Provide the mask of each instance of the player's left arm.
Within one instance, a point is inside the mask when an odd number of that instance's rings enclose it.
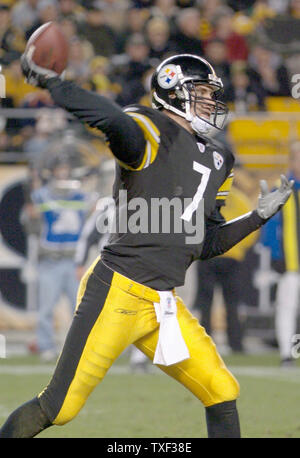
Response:
[[[233,220],[226,222],[217,208],[208,220],[206,234],[200,259],[205,260],[223,254],[251,233],[257,230],[264,224],[274,215],[278,212],[288,199],[291,193],[294,182],[293,180],[289,181],[284,175],[281,175],[281,182],[280,187],[271,192],[269,190],[265,179],[260,182],[261,191],[259,196],[257,208],[253,211],[239,217]]]

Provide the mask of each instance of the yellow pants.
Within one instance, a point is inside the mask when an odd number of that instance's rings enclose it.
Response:
[[[62,425],[74,418],[83,406],[92,390],[99,384],[115,360],[129,345],[134,344],[153,361],[158,337],[159,325],[157,321],[153,302],[160,302],[157,291],[137,283],[106,267],[98,258],[84,275],[80,284],[76,312],[61,355],[50,383],[39,396],[42,407],[54,424]],[[226,367],[212,340],[188,310],[182,301],[174,292],[177,304],[177,316],[183,337],[189,350],[190,358],[182,362],[169,366],[157,366],[182,384],[207,406],[235,399],[239,396],[239,384]]]

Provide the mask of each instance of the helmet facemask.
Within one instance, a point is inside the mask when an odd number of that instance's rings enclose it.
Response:
[[[199,134],[205,134],[209,132],[212,127],[221,130],[224,126],[228,112],[227,106],[217,98],[221,91],[220,88],[213,85],[205,84],[205,86],[209,87],[213,90],[211,97],[206,97],[199,94],[199,91],[196,87],[204,84],[200,82],[194,81],[188,81],[182,84],[181,89],[175,89],[175,96],[179,99],[182,112],[184,115],[185,119],[191,123],[191,127]]]
[[[228,112],[228,107],[218,99],[223,87],[221,79],[217,77],[212,67],[205,59],[191,55],[179,55],[164,61],[158,68],[154,79],[153,90],[153,107],[159,109],[164,108],[186,119],[190,124],[193,130],[200,134],[207,134],[212,128],[223,129]],[[199,86],[205,86],[211,88],[211,95],[207,93],[198,89]],[[190,66],[195,66],[191,72]]]

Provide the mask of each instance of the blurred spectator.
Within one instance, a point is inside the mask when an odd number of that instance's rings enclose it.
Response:
[[[110,69],[110,63],[108,59],[102,56],[96,56],[90,63],[90,77],[87,85],[85,86],[94,91],[109,98],[115,99],[116,95],[121,91],[120,85],[111,81],[109,73]]]
[[[104,14],[105,23],[109,26],[116,32],[120,32],[124,28],[125,24],[125,13],[131,5],[131,0],[100,0],[103,8]]]
[[[201,2],[201,19],[200,34],[200,38],[205,41],[213,36],[214,24],[216,18],[222,15],[228,14],[232,14],[232,9],[228,7],[225,0],[211,0],[207,2]]]
[[[24,35],[22,31],[17,28],[12,27],[11,20],[11,14],[10,10],[8,6],[0,2],[0,61],[3,65],[7,53],[16,52],[22,52],[25,48],[25,44]]]
[[[284,57],[291,55],[295,53],[299,53],[300,31],[300,19],[289,15],[277,15],[266,23],[265,26],[258,29],[256,38],[260,44]]]
[[[238,2],[235,0],[227,0],[228,5],[234,10],[236,11],[243,10],[253,7],[256,1],[257,0],[239,0]]]
[[[267,3],[270,8],[277,14],[282,14],[287,13],[288,8],[289,6],[286,0],[268,0]]]
[[[165,19],[157,17],[157,18],[154,17],[148,21],[146,25],[145,34],[148,44],[150,48],[149,57],[161,61],[167,54],[175,50],[175,45],[170,38],[170,29],[168,21]]]
[[[231,88],[231,67],[228,61],[227,52],[227,48],[225,44],[222,40],[218,39],[211,39],[208,43],[205,49],[205,57],[213,66],[215,70],[217,75],[221,78],[224,86],[224,98],[224,102],[229,97]]]
[[[68,66],[66,70],[66,78],[75,81],[79,84],[85,83],[88,79],[90,74],[89,67],[89,62],[94,55],[94,50],[90,43],[86,40],[81,39],[78,37],[73,37],[70,43]]]
[[[54,103],[48,91],[41,90],[37,90],[27,94],[24,98],[20,107],[25,109],[27,108],[31,109],[44,108],[54,108]],[[29,132],[29,127],[34,128],[36,121],[35,117],[31,117],[27,116],[29,117],[17,119],[18,123],[19,132],[22,136],[25,128],[27,128]]]
[[[233,22],[233,16],[229,14],[221,15],[215,19],[215,26],[214,37],[219,39],[223,41],[227,48],[227,53],[229,63],[236,61],[247,60],[249,51],[247,43],[245,38],[241,35],[234,31]]]
[[[58,20],[58,13],[59,13],[57,0],[39,0],[37,6],[38,18],[32,26],[26,30],[26,41],[33,34],[35,30],[45,23]]]
[[[194,7],[196,5],[197,1],[198,0],[176,0],[176,5],[180,8]]]
[[[143,75],[142,79],[141,83],[142,82],[144,93],[140,99],[138,101],[139,104],[150,107],[152,106],[151,84],[151,81],[154,70],[154,68],[149,68]]]
[[[285,58],[284,63],[289,74],[291,78],[293,76],[291,75],[297,74],[299,73],[300,63],[300,52],[296,52]]]
[[[17,28],[21,29],[24,32],[29,29],[33,26],[33,24],[37,22],[39,18],[37,6],[39,0],[24,0],[16,2],[12,10],[12,25]]]
[[[273,52],[259,45],[257,45],[252,48],[249,60],[250,69],[249,71],[250,77],[254,80],[258,81],[265,91],[265,96],[290,96],[290,89],[288,72],[286,67],[283,63],[281,57]]]
[[[153,6],[153,0],[132,0],[132,3],[134,7],[139,8],[149,8]]]
[[[75,39],[78,35],[78,30],[77,25],[75,21],[69,17],[61,17],[59,21],[60,27],[62,28],[63,32],[67,38],[70,43],[71,43],[72,39]]]
[[[290,170],[287,178],[295,180],[292,195],[281,211],[279,212],[264,225],[261,230],[261,243],[270,249],[273,269],[279,274],[279,279],[277,287],[275,317],[275,328],[282,367],[288,367],[294,364],[291,352],[293,341],[293,337],[297,331],[297,323],[299,299],[300,277],[299,278],[300,268],[300,223],[299,219],[300,209],[300,142],[296,141],[291,145],[290,152]]]
[[[239,316],[239,310],[241,294],[241,266],[248,250],[254,243],[257,237],[255,233],[253,233],[235,246],[224,255],[209,260],[204,262],[198,260],[198,287],[193,309],[200,311],[201,317],[201,323],[204,327],[209,335],[213,332],[212,325],[212,310],[214,291],[217,285],[221,287],[226,311],[226,319],[227,325],[226,329],[229,346],[233,352],[244,352],[242,325]],[[221,208],[221,213],[227,221],[233,219],[239,215],[251,211],[252,207],[251,203],[246,195],[235,187],[232,187],[225,206]],[[205,282],[200,281],[205,277]]]
[[[61,19],[69,19],[77,23],[79,23],[83,21],[85,17],[84,10],[76,1],[77,0],[58,0],[59,4],[59,15]]]
[[[103,94],[108,92],[110,88],[111,84],[109,77],[109,62],[108,58],[101,56],[95,56],[90,63],[90,81],[92,85],[92,89],[99,93]]]
[[[176,5],[176,1],[174,0],[154,0],[153,5],[150,9],[150,13],[151,17],[160,17],[164,19],[168,20],[171,30],[172,31],[176,30],[174,29],[176,18],[180,10]]]
[[[254,35],[257,30],[261,30],[267,24],[267,20],[273,18],[279,13],[284,13],[286,8],[286,4],[285,0],[256,0],[251,8],[241,9],[234,14],[233,19],[233,27],[236,32],[241,35],[248,36]]]
[[[256,0],[256,1],[252,9],[252,16],[253,20],[257,23],[263,23],[265,19],[274,17],[277,13],[278,12],[284,12],[282,1],[283,0],[276,1],[260,0]],[[274,8],[275,6],[277,9],[276,11]]]
[[[119,82],[122,87],[122,92],[118,96],[116,100],[122,106],[137,102],[145,93],[144,87],[142,83],[142,79],[146,71],[148,71],[151,67],[151,62],[149,58],[149,47],[143,35],[135,34],[128,38],[126,46],[126,59],[120,69]]]
[[[174,36],[174,40],[176,45],[176,53],[188,53],[195,54],[201,56],[203,55],[203,47],[200,38],[200,22],[201,18],[199,10],[195,8],[186,8],[179,11],[176,22],[178,30]]]
[[[136,33],[140,34],[144,32],[144,27],[146,22],[149,17],[150,13],[148,9],[144,8],[139,8],[134,5],[128,9],[125,13],[125,25],[122,31],[120,31],[117,37],[117,48],[116,50],[118,54],[125,52],[125,46],[129,36]]]
[[[63,131],[67,126],[65,111],[60,109],[50,110],[46,108],[40,110],[37,118],[35,128],[28,139],[23,143],[23,150],[27,155],[30,167],[37,167],[41,159],[44,155],[48,148],[51,140],[51,135],[55,132]]]
[[[226,45],[222,40],[215,38],[208,42],[205,49],[205,56],[209,62],[213,65],[217,75],[221,78],[224,85],[223,101],[232,103],[232,108],[236,113],[244,114],[250,111],[265,110],[265,105],[264,101],[265,97],[265,93],[264,89],[257,80],[249,78],[247,64],[243,61],[237,61],[230,64],[227,57],[227,49]]]
[[[78,189],[74,185],[71,173],[72,166],[68,152],[62,147],[61,151],[48,150],[47,154],[48,158],[47,169],[50,174],[48,180],[44,186],[31,192],[32,205],[27,204],[27,221],[24,217],[28,232],[37,231],[39,247],[39,261],[37,270],[38,280],[38,312],[37,335],[37,350],[43,360],[48,361],[56,360],[57,354],[53,318],[54,309],[62,294],[66,295],[70,303],[71,313],[75,310],[78,285],[75,271],[74,256],[77,242],[79,238],[86,215],[87,209],[86,196]]]
[[[232,108],[237,114],[242,115],[252,111],[265,111],[265,93],[264,89],[257,80],[251,79],[249,76],[247,67],[243,64],[241,65],[232,65],[231,69],[232,77],[231,79],[232,83],[232,87],[230,91],[228,91],[228,96],[227,100],[233,104]]]
[[[125,52],[124,70],[123,77],[124,80],[128,80],[130,78],[135,78],[139,79],[143,76],[144,71],[148,69],[150,65],[149,54],[150,51],[149,46],[143,34],[132,34],[128,39],[126,43]]]
[[[229,15],[233,14],[233,10],[229,7],[227,1],[225,0],[211,0],[208,2],[203,2],[205,1],[200,2],[201,8],[201,15],[211,22],[212,23],[213,23],[216,17],[219,16],[225,15]]]
[[[22,147],[21,140],[20,136],[13,136],[9,135],[7,127],[5,125],[5,129],[0,131],[0,151],[3,152],[7,153],[12,152],[20,152],[22,151]]]
[[[289,10],[290,14],[293,18],[300,19],[300,1],[298,0],[290,0],[289,6]]]
[[[6,83],[6,98],[10,98],[12,102],[12,106],[16,108],[21,106],[24,101],[25,97],[29,94],[34,93],[41,92],[40,89],[35,88],[25,82],[24,76],[22,72],[19,59],[20,59],[20,54],[15,52],[11,52],[6,55],[6,59],[5,61],[6,65],[5,69],[3,73],[5,77]]]
[[[87,40],[92,44],[95,54],[104,56],[109,57],[116,53],[116,34],[112,28],[105,23],[105,18],[104,8],[102,4],[99,0],[93,2],[90,8],[86,12],[86,20],[80,27],[80,34]]]

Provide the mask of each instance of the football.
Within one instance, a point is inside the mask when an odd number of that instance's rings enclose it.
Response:
[[[54,22],[48,22],[39,27],[31,36],[28,41],[25,52],[29,54],[34,63],[38,66],[52,70],[59,74],[61,74],[66,68],[68,63],[69,47],[68,41],[59,25]]]

